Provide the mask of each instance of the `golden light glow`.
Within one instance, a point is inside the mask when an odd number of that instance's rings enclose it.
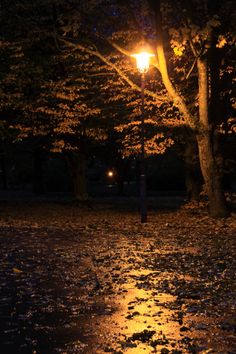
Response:
[[[150,58],[154,56],[155,55],[147,52],[142,52],[140,53],[139,53],[131,55],[131,56],[136,58],[137,66],[138,70],[142,73],[146,73],[148,71],[149,67]]]
[[[115,309],[109,316],[100,317],[97,331],[100,335],[102,339],[108,332],[114,351],[119,352],[122,348],[122,342],[117,340],[117,332],[125,338],[132,338],[133,334],[144,333],[145,340],[145,332],[153,332],[152,340],[156,345],[156,353],[160,353],[164,343],[169,352],[173,349],[171,341],[175,340],[177,343],[181,343],[182,335],[180,327],[183,326],[176,320],[176,316],[179,312],[176,308],[177,297],[171,294],[158,292],[154,295],[153,290],[144,288],[137,288],[137,282],[140,276],[158,283],[157,272],[155,271],[143,269],[130,269],[127,263],[125,269],[125,273],[128,281],[120,286],[120,290],[125,290],[125,293],[121,291],[115,298],[111,296],[106,297],[106,306]],[[134,346],[126,347],[125,354],[150,354],[154,352],[150,345],[147,341],[139,339],[131,342],[136,342]],[[164,272],[159,275],[161,280],[167,279],[170,273]],[[176,349],[181,349],[180,345],[176,343]],[[187,320],[184,324],[187,324]],[[172,340],[166,340],[168,338]]]
[[[113,177],[114,174],[113,171],[108,171],[107,173],[108,177]]]

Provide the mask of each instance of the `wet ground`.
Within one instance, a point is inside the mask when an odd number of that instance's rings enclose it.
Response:
[[[22,202],[1,202],[0,239],[0,273],[1,353],[78,353],[93,354],[111,353],[115,354],[170,353],[236,353],[236,290],[235,273],[236,219],[235,214],[223,220],[213,220],[208,217],[204,209],[192,207],[178,208],[178,200],[171,201],[172,208],[163,198],[162,203],[153,201],[149,213],[149,222],[141,225],[137,209],[128,200],[115,205],[111,203],[96,203],[93,210],[69,204]]]

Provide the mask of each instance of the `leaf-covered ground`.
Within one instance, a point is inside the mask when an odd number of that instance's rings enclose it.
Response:
[[[235,214],[223,220],[211,220],[203,209],[189,208],[163,209],[158,203],[150,208],[148,224],[141,224],[135,203],[123,199],[118,203],[95,203],[93,210],[82,208],[72,204],[21,202],[0,202],[0,275],[1,353],[80,353],[91,354],[96,353],[131,354],[154,353],[236,353],[236,294],[235,271],[236,221]]]

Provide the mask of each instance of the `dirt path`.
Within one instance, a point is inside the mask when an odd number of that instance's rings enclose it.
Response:
[[[149,223],[144,225],[140,224],[137,212],[101,205],[92,210],[82,210],[73,206],[48,203],[37,204],[29,203],[24,205],[10,202],[3,205],[0,226],[0,277],[1,353],[83,353],[87,354],[100,353],[126,354],[159,353],[236,353],[236,323],[235,319],[236,297],[235,268],[236,224],[235,215],[223,220],[211,220],[202,210],[190,209],[182,209],[170,212],[157,210],[149,212]]]

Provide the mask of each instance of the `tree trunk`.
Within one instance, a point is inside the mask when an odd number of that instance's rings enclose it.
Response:
[[[190,111],[183,96],[176,89],[170,80],[165,56],[163,40],[162,23],[160,5],[160,0],[148,0],[154,10],[156,15],[157,45],[158,68],[161,74],[163,83],[169,95],[173,102],[179,109],[186,123],[195,133],[197,130],[197,140],[199,152],[199,158],[201,170],[206,187],[206,191],[209,199],[209,214],[214,217],[222,217],[227,216],[226,203],[221,184],[221,180],[220,171],[218,167],[214,153],[214,148],[212,140],[213,136],[212,132],[212,128],[210,124],[208,111],[209,99],[208,95],[209,91],[208,68],[206,59],[199,57],[197,61],[198,67],[199,91],[199,116],[200,128],[198,122],[197,117],[193,116]]]
[[[199,201],[202,181],[200,170],[198,154],[197,145],[195,137],[191,135],[191,136],[186,139],[184,155],[185,166],[186,172],[185,182],[186,186],[187,198],[190,201]]]
[[[158,63],[157,67],[161,75],[163,83],[166,89],[168,94],[174,105],[178,107],[179,110],[183,116],[186,123],[189,127],[193,129],[195,128],[196,120],[194,116],[190,112],[187,105],[185,100],[181,93],[177,90],[170,79],[165,53],[163,36],[162,19],[160,5],[160,0],[148,0],[154,10],[156,19],[156,30],[157,34],[156,43],[156,51],[157,55]]]
[[[72,180],[73,186],[73,190],[74,198],[79,201],[83,202],[88,200],[88,196],[86,182],[86,162],[85,155],[81,153],[71,152],[66,154],[66,158],[69,170]]]
[[[208,95],[209,91],[208,82],[208,66],[207,59],[199,58],[197,63],[199,82],[199,119],[200,123],[199,132],[197,138],[199,153],[199,157],[201,169],[205,184],[206,190],[209,200],[209,214],[213,217],[223,217],[227,215],[226,203],[222,187],[220,170],[216,160],[216,157],[214,153],[214,145],[213,140],[214,136],[212,132],[212,127],[209,120],[208,107],[209,100]]]

